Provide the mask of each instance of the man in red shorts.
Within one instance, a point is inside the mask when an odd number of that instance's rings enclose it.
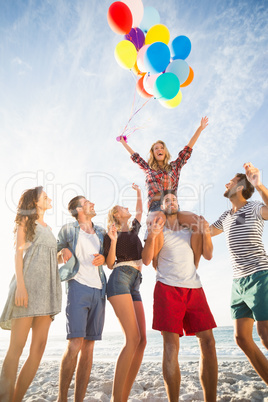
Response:
[[[169,190],[163,193],[161,207],[167,218],[165,225],[161,218],[155,218],[152,223],[148,225],[148,235],[142,255],[144,264],[148,265],[153,259],[153,264],[156,268],[156,283],[154,293],[154,305],[153,328],[162,332],[164,348],[163,353],[163,376],[169,402],[177,402],[179,398],[180,382],[181,378],[178,357],[180,342],[180,336],[187,335],[195,335],[198,339],[201,353],[200,372],[200,378],[205,402],[216,402],[217,375],[218,371],[214,336],[211,329],[217,327],[208,305],[194,261],[194,255],[191,245],[193,236],[199,236],[201,251],[205,259],[211,259],[213,250],[208,223],[201,216],[202,230],[201,234],[196,233],[192,236],[189,229],[181,226],[177,216],[178,206],[176,194]]]

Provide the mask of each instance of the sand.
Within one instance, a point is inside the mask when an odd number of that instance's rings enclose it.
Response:
[[[250,402],[261,401],[268,402],[268,388],[251,367],[249,363],[245,360],[238,361],[219,361],[218,401],[245,402]],[[161,363],[157,362],[143,362],[141,368],[134,385],[128,402],[145,401],[151,402],[162,401],[167,401],[162,375]],[[24,401],[31,402],[56,401],[58,390],[58,379],[59,361],[43,361],[41,364],[36,376],[25,397]],[[84,402],[106,402],[110,401],[114,368],[114,363],[96,362],[93,365],[91,376]],[[198,375],[198,362],[185,362],[180,362],[182,378],[180,397],[180,401],[203,401],[203,396]],[[68,401],[73,401],[74,387],[74,382],[72,381],[69,391],[69,397]]]

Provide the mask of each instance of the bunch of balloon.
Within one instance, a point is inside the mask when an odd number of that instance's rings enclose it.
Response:
[[[119,42],[115,49],[115,57],[119,65],[124,68],[132,71],[137,77],[136,89],[139,95],[144,98],[149,98],[153,97],[159,101],[162,106],[169,108],[173,108],[179,105],[182,99],[181,88],[188,86],[193,80],[194,74],[192,69],[185,60],[189,55],[191,51],[191,43],[188,37],[182,35],[175,38],[171,43],[169,49],[170,35],[169,30],[165,25],[160,23],[160,16],[157,10],[153,7],[144,7],[141,0],[123,0],[112,3],[108,11],[108,23],[112,30],[118,34],[124,35],[124,39]]]

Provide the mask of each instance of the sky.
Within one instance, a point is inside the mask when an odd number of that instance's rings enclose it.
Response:
[[[56,237],[62,225],[72,220],[67,211],[68,201],[77,194],[84,195],[94,202],[97,215],[92,221],[105,227],[108,210],[115,204],[128,206],[134,215],[135,199],[130,183],[136,182],[142,189],[144,208],[141,233],[143,239],[147,209],[144,174],[131,160],[121,144],[116,141],[130,117],[134,97],[136,76],[120,67],[114,57],[115,46],[124,37],[113,32],[107,22],[107,12],[112,1],[104,0],[22,0],[0,0],[1,7],[0,22],[0,127],[1,143],[0,150],[1,190],[0,205],[2,214],[0,308],[4,307],[10,281],[14,271],[14,244],[13,233],[16,208],[21,192],[41,184],[52,200],[53,209],[47,212],[46,219]],[[143,107],[145,100],[136,95],[133,110],[141,109],[133,120],[133,126],[142,127],[129,137],[129,145],[146,160],[152,143],[160,139],[165,141],[174,161],[177,154],[187,143],[199,125],[202,116],[209,116],[209,125],[202,133],[187,164],[182,170],[178,191],[178,197],[181,209],[201,214],[212,224],[230,205],[223,195],[225,185],[238,172],[242,172],[244,162],[250,161],[261,170],[264,185],[268,185],[267,141],[268,75],[268,2],[264,0],[166,0],[143,0],[144,6],[154,6],[159,12],[162,24],[168,27],[172,41],[177,35],[187,35],[191,41],[192,51],[186,60],[193,69],[195,76],[191,85],[182,89],[182,103],[175,109],[166,109],[154,98]],[[208,301],[218,326],[232,325],[229,309],[232,271],[223,233],[214,239],[214,255],[211,261],[202,260],[198,269]],[[155,272],[152,266],[144,267],[141,291],[146,314],[147,328],[151,329],[153,295]],[[51,334],[65,334],[65,294],[62,313],[57,317],[51,328]],[[107,301],[105,331],[121,330],[112,309]],[[266,223],[264,242],[267,250],[268,232]],[[261,200],[256,193],[252,199]]]

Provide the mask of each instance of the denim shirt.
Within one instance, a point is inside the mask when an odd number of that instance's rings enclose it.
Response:
[[[61,281],[67,281],[71,279],[76,275],[79,270],[80,263],[75,254],[76,247],[80,229],[79,223],[76,221],[67,224],[62,227],[58,235],[57,244],[57,248],[58,252],[64,248],[68,248],[72,253],[75,259],[74,264],[63,266],[60,271]],[[100,248],[99,253],[103,255],[103,241],[105,233],[106,233],[104,229],[99,226],[93,224],[93,227],[97,236],[98,236],[100,243]],[[104,298],[106,293],[106,277],[102,265],[98,267],[99,271],[99,275],[101,280],[102,286],[102,298]]]

